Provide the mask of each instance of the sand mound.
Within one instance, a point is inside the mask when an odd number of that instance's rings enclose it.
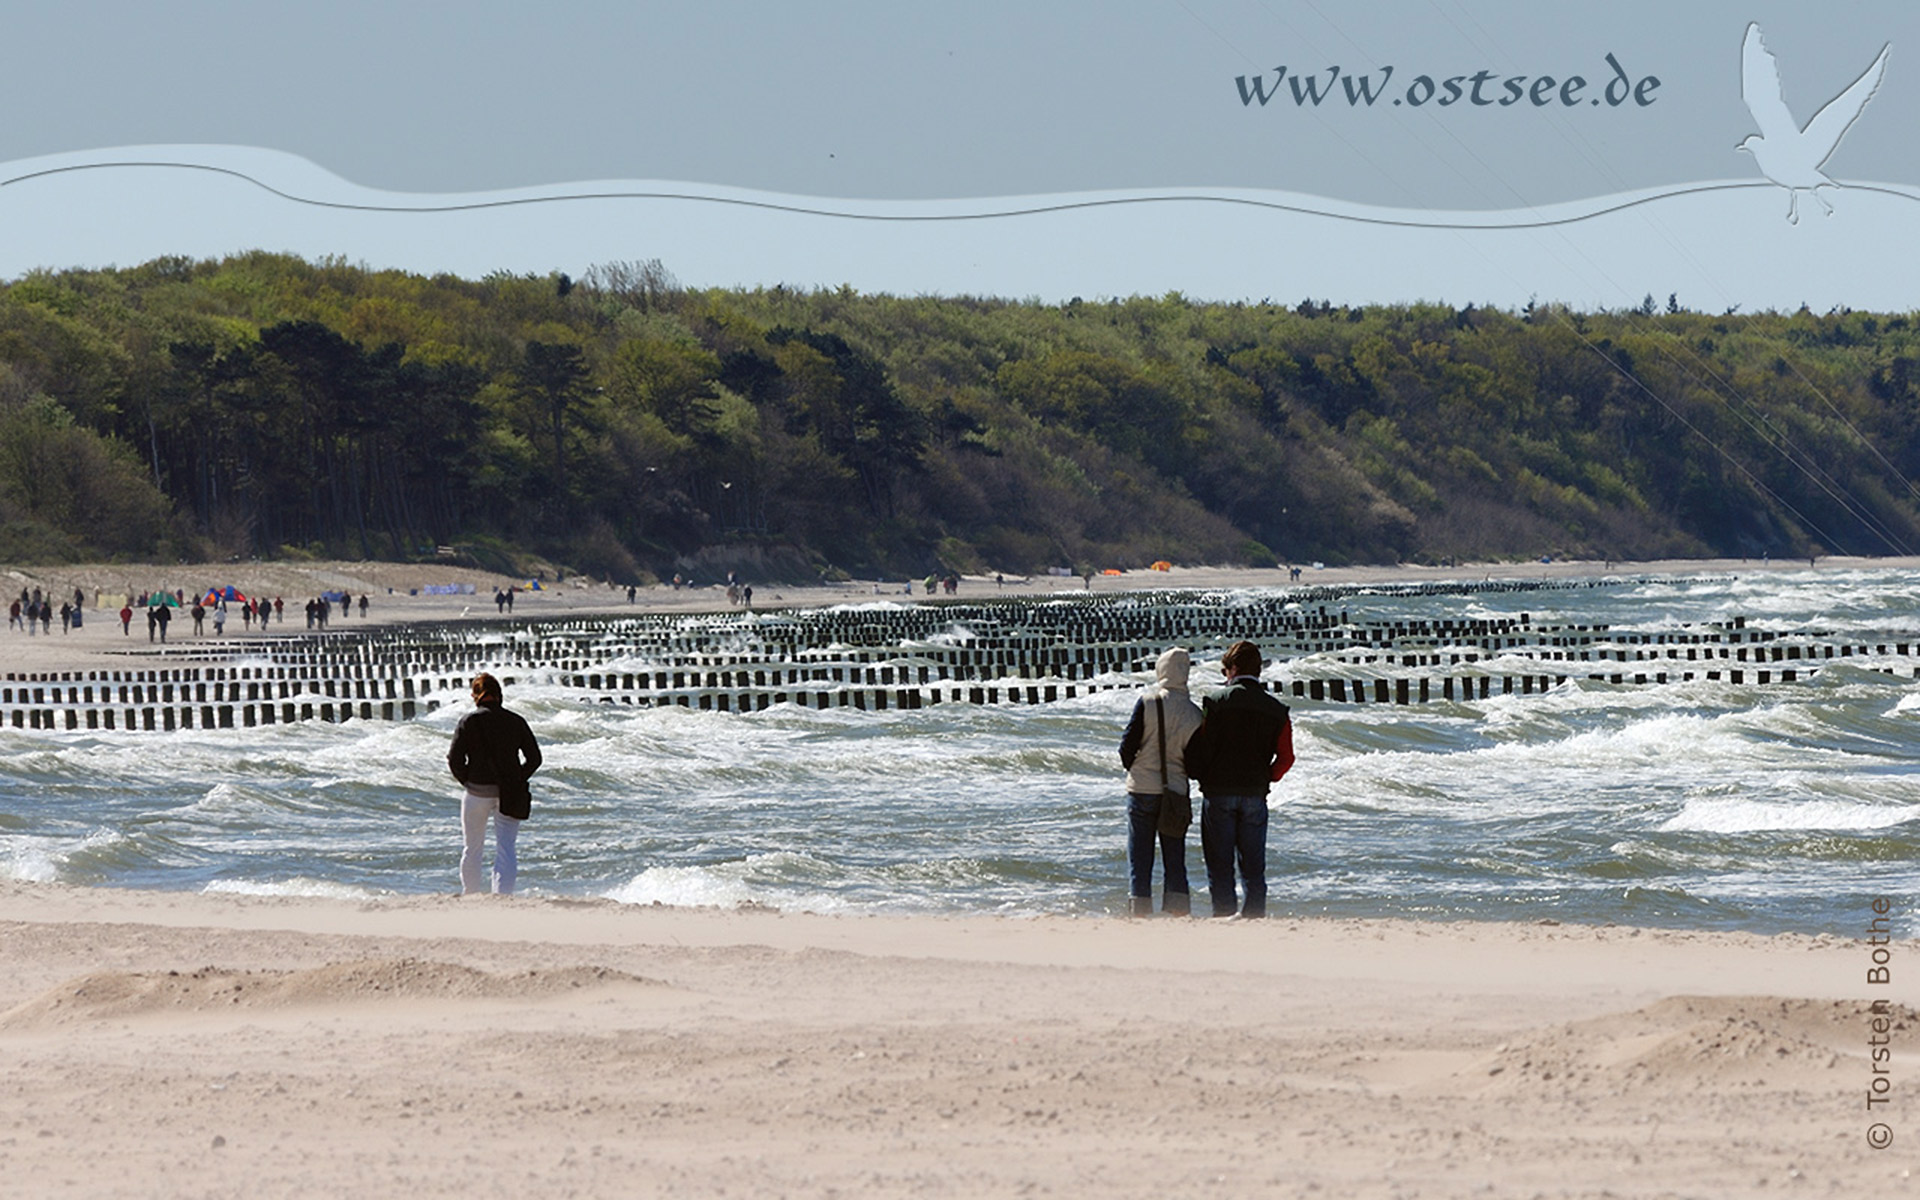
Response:
[[[403,958],[336,963],[303,971],[232,970],[214,967],[161,973],[98,972],[67,981],[0,1016],[0,1030],[19,1030],[91,1020],[164,1014],[181,1015],[219,1011],[398,1000],[534,1000],[581,989],[653,984],[648,980],[609,968],[585,966],[498,975],[455,964]]]
[[[1874,1014],[1867,1002],[1754,997],[1677,996],[1633,1011],[1565,1025],[1548,1033],[1504,1045],[1465,1074],[1484,1074],[1492,1087],[1508,1089],[1612,1087],[1667,1087],[1698,1082],[1737,1087],[1792,1088],[1822,1083],[1865,1054]],[[1920,1013],[1904,1005],[1892,1005],[1888,1014],[1895,1033],[1920,1025]]]

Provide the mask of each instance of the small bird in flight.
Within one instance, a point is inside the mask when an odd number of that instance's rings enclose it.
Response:
[[[1884,46],[1877,58],[1847,89],[1820,109],[1802,129],[1783,102],[1775,57],[1764,47],[1758,23],[1748,24],[1742,49],[1742,94],[1760,133],[1746,137],[1736,148],[1751,153],[1765,178],[1790,191],[1789,222],[1798,224],[1798,193],[1808,191],[1830,217],[1834,210],[1817,189],[1840,186],[1820,170],[1877,89],[1884,75],[1890,45]]]

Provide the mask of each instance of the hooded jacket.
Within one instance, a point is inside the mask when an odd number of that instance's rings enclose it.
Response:
[[[1155,681],[1136,704],[1120,745],[1120,761],[1128,768],[1127,789],[1130,793],[1157,796],[1163,788],[1184,794],[1190,791],[1184,758],[1187,741],[1201,723],[1201,713],[1187,694],[1191,662],[1189,651],[1178,647],[1165,650],[1156,661]],[[1163,782],[1160,772],[1159,723],[1156,717],[1156,701],[1163,703],[1166,738],[1166,777]]]

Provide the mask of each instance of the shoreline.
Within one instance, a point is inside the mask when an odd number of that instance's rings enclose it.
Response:
[[[1549,970],[1541,960],[1513,961],[1500,956],[1515,946],[1547,957],[1605,943],[1632,947],[1645,980],[1679,978],[1704,994],[1742,994],[1794,978],[1808,995],[1843,999],[1857,994],[1862,940],[1837,935],[1509,919],[1303,916],[1273,915],[1261,922],[1074,914],[809,913],[747,902],[733,906],[636,904],[598,897],[461,895],[443,892],[344,897],[169,890],[0,879],[0,925],[51,924],[141,925],[177,929],[227,929],[326,937],[447,938],[547,946],[673,945],[706,948],[766,948],[788,953],[827,950],[893,957],[1112,968],[1166,965],[1161,955],[1168,943],[1184,945],[1183,971],[1233,970],[1272,976],[1445,979],[1451,984],[1526,990],[1607,984],[1609,975],[1573,970]],[[1287,943],[1292,953],[1268,959],[1246,956],[1246,942]],[[1791,954],[1835,970],[1824,983],[1777,957]],[[1491,943],[1501,952],[1478,962],[1459,962],[1455,951]],[[1920,980],[1903,978],[1891,998],[1920,1005]],[[1430,958],[1408,946],[1429,939],[1451,948]],[[1898,955],[1920,954],[1920,937],[1889,943]],[[1611,977],[1612,983],[1633,992],[1633,977]],[[0,1013],[14,1002],[0,983]]]
[[[248,595],[281,596],[287,607],[268,635],[307,633],[300,607],[324,587],[371,596],[368,616],[334,617],[329,634],[404,624],[555,620],[567,617],[738,612],[720,584],[676,589],[666,583],[639,590],[631,605],[623,588],[579,579],[516,595],[512,613],[496,613],[492,590],[517,582],[505,576],[433,564],[343,563],[322,564],[103,565],[33,568],[0,566],[0,589],[10,601],[22,587],[38,586],[59,598],[79,587],[88,597],[87,619],[79,631],[30,636],[9,627],[0,641],[0,672],[39,673],[126,665],[157,653],[160,644],[148,642],[140,612],[124,634],[117,617],[120,589],[148,579],[150,587],[184,588],[232,584]],[[1193,589],[1273,588],[1463,582],[1610,579],[1808,571],[1796,561],[1703,559],[1605,563],[1579,560],[1428,567],[1413,565],[1306,568],[1296,584],[1285,569],[1190,567],[1093,577],[1091,589],[1077,577],[1037,576],[997,584],[993,578],[966,577],[957,596],[926,596],[916,580],[912,595],[901,590],[906,581],[861,581],[814,587],[756,585],[754,611],[760,613],[866,603],[935,604],[1036,596],[1094,595]],[[1813,571],[1920,569],[1920,558],[1835,558],[1821,559]],[[210,620],[204,634],[195,636],[183,611],[169,630],[168,648],[218,649]],[[472,584],[472,594],[409,594],[416,588]],[[258,636],[231,617],[226,638]],[[97,594],[113,600],[107,608],[91,607]]]
[[[1439,1195],[1565,1193],[1736,1196],[1801,1180],[1862,1196],[1902,1194],[1919,1132],[1900,1103],[1870,1116],[1861,1101],[1873,1078],[1866,946],[1857,938],[1712,934],[1610,927],[1275,918],[1263,923],[827,916],[444,895],[369,902],[202,895],[0,882],[0,1042],[11,1063],[0,1103],[0,1164],[33,1195],[110,1195],[139,1177],[142,1195],[509,1195],[544,1189],[590,1195],[841,1194],[1156,1196],[1207,1188],[1220,1194]],[[1909,1029],[1920,990],[1897,968],[1894,987],[1872,990]],[[1864,1139],[1875,1118],[1896,1130],[1894,1147],[1876,1155]],[[1891,1067],[1902,1084],[1917,1062],[1901,1040]],[[502,1147],[517,1148],[504,1173],[486,1159]],[[1898,963],[1920,951],[1910,940],[1889,947]]]

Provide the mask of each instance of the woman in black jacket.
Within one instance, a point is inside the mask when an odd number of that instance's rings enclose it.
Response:
[[[513,892],[517,874],[516,844],[519,825],[531,813],[527,779],[542,765],[541,751],[525,719],[503,707],[501,684],[495,676],[485,672],[475,675],[470,690],[478,709],[461,719],[448,754],[449,770],[467,789],[461,805],[464,845],[459,869],[464,894],[484,892],[482,866],[487,818],[494,818],[496,850],[491,889],[500,895]]]

